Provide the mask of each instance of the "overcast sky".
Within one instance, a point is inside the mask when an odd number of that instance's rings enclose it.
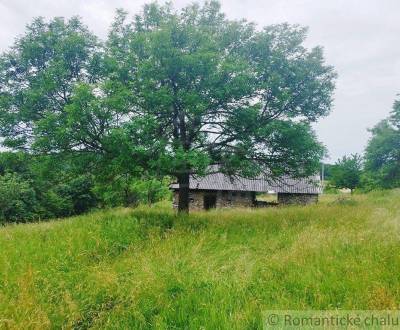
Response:
[[[287,22],[309,27],[308,47],[320,45],[324,47],[327,63],[333,65],[339,75],[335,96],[334,106],[330,115],[322,120],[315,126],[319,138],[328,148],[331,162],[346,154],[362,152],[369,137],[367,130],[388,115],[397,93],[400,93],[400,0],[394,0],[221,0],[223,11],[231,18],[244,18],[257,23],[261,26],[276,23]],[[113,18],[115,8],[124,8],[131,14],[137,13],[146,1],[138,0],[33,0],[0,0],[0,51],[4,51],[12,45],[14,38],[24,32],[25,25],[31,21],[33,17],[42,16],[46,17],[79,15],[94,33],[103,38],[107,35],[107,31]],[[193,1],[177,0],[174,5],[179,8]]]

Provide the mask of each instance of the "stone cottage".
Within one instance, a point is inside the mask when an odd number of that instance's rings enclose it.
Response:
[[[221,173],[215,173],[200,177],[192,175],[189,182],[190,193],[190,203],[189,208],[192,210],[197,210],[217,208],[240,207],[254,207],[260,205],[256,198],[258,193],[273,193],[277,194],[277,204],[307,204],[316,203],[321,192],[321,186],[320,179],[318,175],[311,177],[299,179],[295,179],[287,177],[271,180],[262,177],[251,179],[239,177],[231,177]],[[178,204],[179,194],[178,195],[179,184],[171,184],[171,189],[174,191],[173,204],[176,209]]]

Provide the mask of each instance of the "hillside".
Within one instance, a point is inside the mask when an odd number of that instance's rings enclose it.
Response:
[[[262,328],[261,311],[270,309],[387,309],[400,307],[400,235],[400,190],[353,196],[351,200],[337,201],[338,196],[331,196],[315,206],[246,210],[218,211],[193,214],[186,218],[176,218],[167,205],[148,208],[110,210],[64,220],[32,224],[8,226],[0,229],[0,327],[11,328],[172,328],[214,329],[229,328]]]

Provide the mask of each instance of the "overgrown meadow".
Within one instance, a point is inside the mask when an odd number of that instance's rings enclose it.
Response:
[[[218,210],[209,212],[193,213],[188,217],[177,217],[166,203],[151,207],[141,207],[134,209],[114,209],[72,218],[34,224],[9,225],[0,229],[0,328],[13,329],[86,328],[229,329],[263,328],[262,311],[270,309],[394,309],[400,307],[400,206],[400,190],[395,190],[343,198],[339,196],[324,196],[322,202],[315,206],[274,208],[253,210]]]

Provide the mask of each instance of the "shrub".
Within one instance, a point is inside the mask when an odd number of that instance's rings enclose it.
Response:
[[[87,175],[83,175],[75,178],[68,182],[65,192],[66,196],[71,200],[73,207],[73,211],[76,215],[87,211],[96,206],[97,200],[95,195],[92,191],[93,187],[93,183],[91,178]]]
[[[73,204],[70,198],[62,196],[58,191],[59,187],[58,186],[53,189],[48,190],[42,193],[41,198],[40,204],[41,208],[40,213],[41,213],[41,217],[45,218],[58,217],[65,217],[73,214]]]
[[[7,173],[0,177],[0,222],[12,222],[32,220],[36,214],[35,212],[37,203],[35,191],[31,186],[29,182],[24,180],[16,174],[11,173]]]
[[[128,206],[136,205],[140,203],[151,204],[170,197],[170,192],[168,187],[169,181],[168,177],[163,180],[153,178],[145,179],[138,179],[131,176],[119,176],[108,182],[98,182],[94,189],[99,199],[103,201],[106,206],[110,206],[112,207],[121,205]]]
[[[137,180],[132,184],[131,189],[137,197],[139,201],[143,203],[152,204],[157,202],[170,196],[170,192],[168,186],[168,180],[161,181],[156,179],[149,179],[147,180]]]

